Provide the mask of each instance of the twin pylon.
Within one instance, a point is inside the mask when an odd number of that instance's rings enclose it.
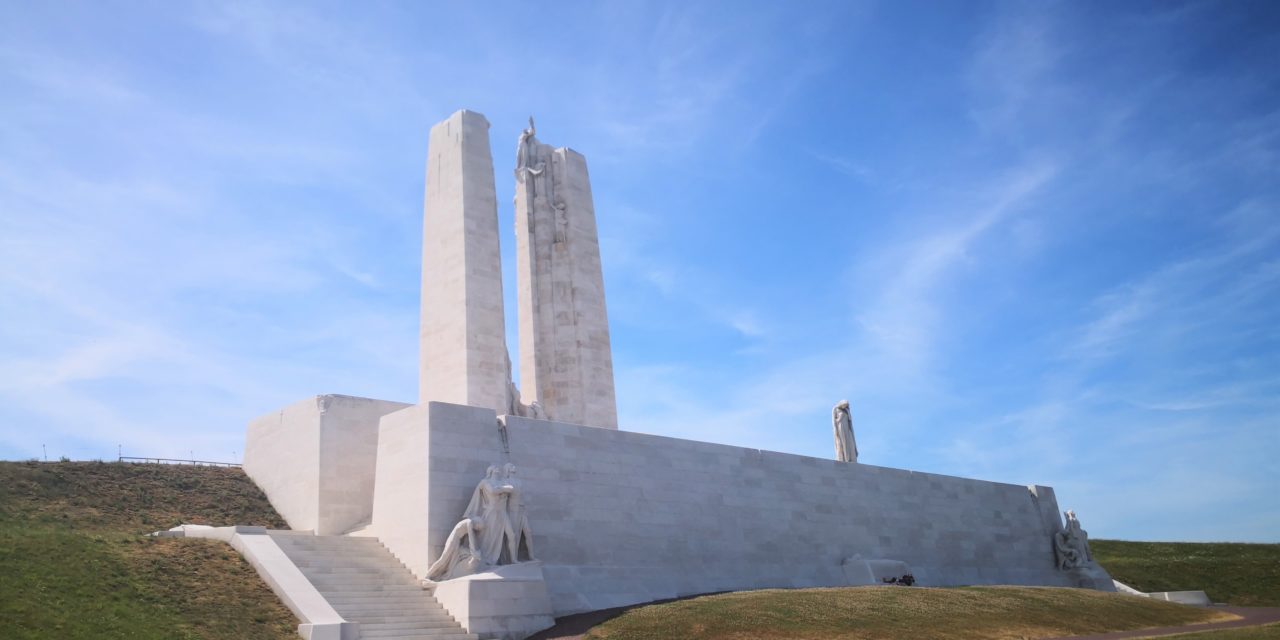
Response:
[[[420,402],[439,401],[491,408],[501,414],[517,414],[597,427],[618,428],[612,358],[595,213],[585,157],[569,148],[554,148],[537,140],[532,120],[517,143],[515,200],[520,374],[523,393],[514,390],[506,339],[495,183],[487,120],[479,113],[462,110],[431,128],[424,212],[420,348]]]

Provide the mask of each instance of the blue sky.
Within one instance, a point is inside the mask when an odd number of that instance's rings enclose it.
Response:
[[[42,3],[2,1],[0,16],[0,458],[56,457],[187,456],[226,461],[240,455],[247,420],[318,392],[414,401],[422,196],[428,127],[462,107],[487,114],[494,147],[512,349],[516,343],[511,169],[516,137],[531,113],[545,142],[577,148],[589,159],[602,244],[622,429],[831,457],[830,406],[849,398],[863,462],[1056,488],[1062,508],[1075,508],[1094,538],[1280,541],[1280,12],[1273,3],[820,3]]]

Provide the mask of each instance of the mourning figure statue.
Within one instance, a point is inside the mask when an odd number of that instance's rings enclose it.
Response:
[[[1058,568],[1062,570],[1074,569],[1084,567],[1093,562],[1091,551],[1088,544],[1087,532],[1081,528],[1080,524],[1073,510],[1068,510],[1063,513],[1066,517],[1066,527],[1054,535],[1054,547]]]
[[[426,580],[439,581],[466,576],[496,565],[520,562],[522,542],[525,560],[533,560],[531,535],[514,466],[508,463],[503,470],[492,464],[475,490],[462,518],[454,527],[447,538],[441,556],[427,569]]]
[[[509,463],[504,466],[504,482],[509,491],[507,500],[508,510],[508,520],[511,526],[511,534],[508,538],[508,556],[513,563],[534,560],[532,549],[532,538],[528,523],[526,510],[522,500],[521,485],[516,476],[516,468],[514,464]],[[522,542],[525,553],[521,555]]]
[[[858,455],[857,448],[852,429],[849,405],[848,400],[844,400],[833,407],[832,420],[835,444],[836,459],[843,462],[856,462]]]

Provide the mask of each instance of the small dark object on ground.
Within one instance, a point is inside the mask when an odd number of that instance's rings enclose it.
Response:
[[[906,574],[898,578],[890,577],[886,577],[882,579],[882,583],[901,586],[914,586],[915,580],[912,574]]]

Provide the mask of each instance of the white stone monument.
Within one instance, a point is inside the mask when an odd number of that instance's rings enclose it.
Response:
[[[316,396],[250,422],[244,467],[295,531],[280,537],[287,548],[312,533],[328,536],[304,561],[321,562],[328,551],[365,542],[361,556],[387,555],[386,564],[427,585],[438,603],[471,634],[517,640],[552,624],[554,616],[710,592],[748,589],[873,584],[910,576],[921,585],[1014,584],[1114,589],[1105,571],[1090,559],[1086,535],[1070,511],[1064,528],[1052,488],[1001,483],[859,464],[847,402],[832,409],[837,461],[622,431],[617,422],[609,332],[594,211],[585,160],[577,152],[538,143],[532,121],[517,142],[515,197],[520,369],[529,402],[521,403],[505,341],[501,269],[489,124],[481,114],[463,110],[431,128],[424,213],[420,399],[416,405],[336,395]],[[282,569],[314,601],[333,585],[310,583],[291,565]],[[362,622],[322,613],[328,628]]]
[[[419,402],[439,401],[485,407],[505,414],[510,404],[508,353],[506,343],[496,199],[487,121],[482,114],[462,109],[432,128],[429,141],[423,227]]]
[[[540,404],[548,419],[597,427],[618,428],[611,348],[595,213],[585,157],[575,151],[539,143],[532,118],[517,143],[515,204],[521,377],[526,396]]]

